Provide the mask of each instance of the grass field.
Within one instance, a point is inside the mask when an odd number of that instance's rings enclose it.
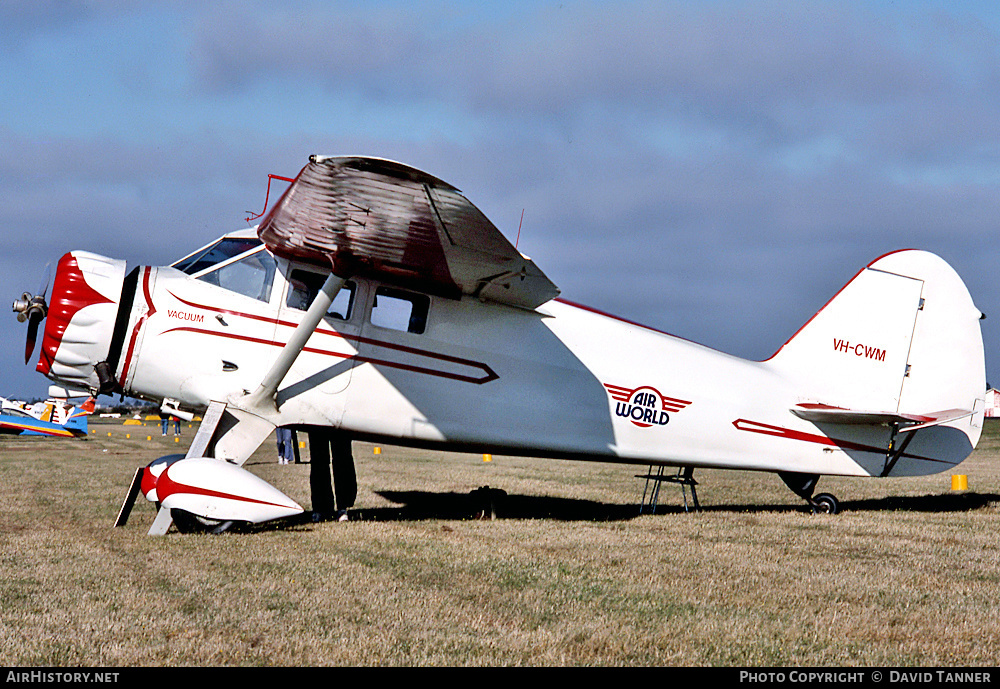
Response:
[[[181,444],[160,436],[158,426],[132,427],[94,422],[88,440],[0,437],[0,663],[11,666],[403,665],[994,666],[1000,661],[1000,557],[1000,426],[990,423],[978,449],[956,472],[968,475],[969,491],[953,492],[949,473],[918,479],[821,479],[820,490],[838,495],[844,512],[836,516],[812,515],[774,474],[696,471],[703,512],[685,513],[679,487],[664,486],[658,515],[639,515],[643,467],[438,453],[355,443],[360,493],[352,521],[230,533],[146,537],[155,509],[141,499],[126,527],[111,528],[134,469],[166,453],[184,451],[195,430],[185,427]],[[308,466],[279,466],[270,440],[246,465],[308,508]],[[507,492],[494,521],[473,519],[469,493],[484,484]]]

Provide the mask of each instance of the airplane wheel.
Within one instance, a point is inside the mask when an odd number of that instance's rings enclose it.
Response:
[[[813,504],[818,512],[826,514],[837,514],[839,511],[839,503],[835,497],[828,493],[822,493],[813,497]]]
[[[175,509],[171,509],[171,516],[177,529],[182,533],[203,533],[207,532],[215,534],[221,534],[228,530],[234,523],[233,521],[224,521],[208,519],[194,514],[185,510]]]

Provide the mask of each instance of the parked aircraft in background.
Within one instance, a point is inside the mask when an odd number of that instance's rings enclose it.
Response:
[[[520,253],[454,186],[414,168],[377,158],[313,156],[257,228],[226,235],[169,266],[127,268],[124,261],[75,250],[60,259],[49,302],[26,294],[15,306],[31,323],[46,318],[37,370],[62,385],[97,394],[122,394],[205,415],[187,455],[167,457],[138,472],[133,487],[161,506],[150,533],[165,533],[174,518],[217,526],[300,514],[303,508],[241,467],[279,425],[310,433],[312,510],[321,519],[353,506],[357,491],[351,439],[494,453],[679,467],[678,480],[693,486],[697,466],[775,472],[816,511],[836,512],[836,498],[813,493],[819,476],[915,476],[949,470],[971,453],[980,437],[986,385],[980,314],[959,276],[936,255],[914,250],[891,252],[861,269],[835,297],[765,362],[746,361],[566,300],[532,260]]]
[[[87,417],[95,411],[95,401],[93,397],[88,397],[86,401],[77,406],[64,399],[52,399],[31,404],[24,402],[0,398],[0,434],[37,435],[57,437],[84,437],[88,434]]]

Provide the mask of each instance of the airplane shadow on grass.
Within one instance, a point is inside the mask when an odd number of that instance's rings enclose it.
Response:
[[[552,496],[508,495],[502,490],[483,488],[468,493],[419,491],[378,491],[377,494],[398,506],[359,509],[350,511],[350,521],[397,521],[487,519],[517,520],[536,519],[600,522],[628,521],[652,513],[649,505],[641,509],[638,503],[612,503]],[[963,493],[916,496],[892,496],[883,498],[841,502],[842,512],[875,512],[896,511],[926,513],[972,512],[1000,502],[1000,494]],[[725,504],[710,505],[701,504],[701,512],[726,513],[809,512],[809,507],[804,503],[769,505]],[[687,512],[683,504],[659,504],[653,514],[663,517]]]
[[[960,492],[960,493],[935,494],[919,496],[889,496],[884,498],[841,502],[842,511],[902,511],[932,513],[968,512],[985,508],[1000,502],[1000,495],[989,493]]]
[[[360,510],[351,517],[366,520],[467,519],[494,516],[498,519],[551,519],[559,521],[626,521],[652,512],[648,506],[641,510],[638,503],[619,504],[559,497],[527,495],[509,495],[494,489],[490,497],[481,489],[470,493],[437,493],[425,491],[379,491],[379,495],[401,506]],[[964,492],[911,496],[890,496],[865,500],[848,500],[841,503],[841,512],[924,512],[928,513],[971,512],[1000,503],[1000,494]],[[795,502],[785,505],[701,504],[701,512],[809,512],[808,504]],[[656,515],[682,514],[688,511],[682,503],[656,506]]]
[[[621,522],[652,514],[649,505],[641,509],[638,503],[607,503],[589,500],[547,496],[509,495],[501,490],[484,487],[468,493],[420,491],[379,491],[375,492],[397,506],[350,509],[350,522],[398,522],[428,520],[524,520],[535,519],[572,522]],[[898,496],[841,502],[841,510],[846,513],[869,512],[958,513],[975,511],[1000,503],[1000,494],[964,492],[918,496]],[[809,507],[803,503],[762,505],[758,504],[724,504],[706,505],[702,502],[701,513],[774,513],[809,512]],[[301,516],[259,525],[243,525],[235,530],[259,531],[300,526],[311,523],[311,512]],[[684,504],[659,504],[653,514],[664,517],[686,513]]]
[[[579,499],[545,496],[510,495],[501,490],[484,487],[468,493],[443,493],[424,491],[378,491],[378,495],[400,506],[359,510],[358,518],[368,520],[473,519],[547,519],[559,521],[621,521],[631,519],[639,515],[639,506],[635,504],[618,504]]]
[[[651,512],[649,505],[641,509],[638,503],[624,504],[546,496],[508,495],[493,488],[487,497],[483,488],[471,493],[442,493],[423,491],[379,491],[379,495],[401,506],[358,510],[351,515],[351,519],[396,521],[428,519],[462,519],[494,517],[498,519],[548,519],[560,521],[627,521]],[[933,513],[965,512],[978,510],[1000,502],[1000,494],[960,493],[917,496],[891,496],[883,498],[841,502],[841,512],[871,512],[894,511]],[[709,506],[702,502],[701,512],[809,512],[809,507],[804,503],[777,505],[718,504]],[[688,511],[683,504],[661,504],[656,507],[655,515],[683,514]]]
[[[972,512],[1000,503],[1000,494],[965,492],[963,493],[933,494],[918,496],[891,496],[860,500],[846,500],[840,502],[840,513],[888,512],[947,513]],[[729,504],[701,505],[701,512],[775,513],[798,512],[809,513],[810,509],[807,503],[797,501],[787,504]],[[657,514],[684,512],[683,506],[660,506],[657,510]]]

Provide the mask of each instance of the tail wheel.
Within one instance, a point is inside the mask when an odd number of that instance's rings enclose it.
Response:
[[[839,503],[834,495],[827,493],[822,493],[813,497],[812,502],[814,508],[817,512],[827,514],[837,514],[839,511]]]

